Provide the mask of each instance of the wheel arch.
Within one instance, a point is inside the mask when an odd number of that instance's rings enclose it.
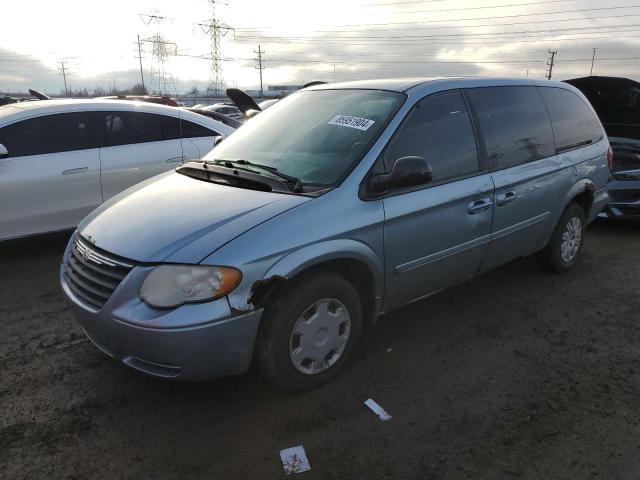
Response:
[[[382,261],[372,248],[363,243],[353,240],[330,240],[322,243],[310,245],[289,254],[278,261],[265,273],[261,279],[252,284],[249,302],[258,307],[263,306],[280,290],[293,281],[299,281],[306,276],[325,271],[335,273],[347,279],[357,290],[361,299],[365,325],[373,324],[378,315],[383,295],[384,283],[384,270]]]
[[[589,179],[581,179],[574,183],[574,184],[568,193],[563,204],[563,208],[558,217],[558,220],[570,203],[578,203],[582,208],[585,214],[585,217],[588,217],[595,195],[595,187],[593,182]]]

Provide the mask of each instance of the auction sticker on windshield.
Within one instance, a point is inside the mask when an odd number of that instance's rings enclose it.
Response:
[[[376,121],[359,117],[344,115],[335,115],[328,123],[331,125],[343,126],[345,127],[354,128],[365,131],[369,129]]]

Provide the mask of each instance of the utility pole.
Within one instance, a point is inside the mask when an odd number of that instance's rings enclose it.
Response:
[[[233,30],[235,38],[235,30],[231,27],[217,18],[216,13],[216,4],[221,2],[221,0],[209,0],[211,11],[211,18],[202,23],[196,24],[201,27],[202,31],[210,37],[210,58],[211,62],[209,84],[207,90],[210,94],[219,95],[225,91],[226,87],[223,72],[223,60],[221,39]]]
[[[594,48],[593,49],[593,54],[592,58],[590,74],[589,76],[592,76],[593,72],[594,63],[595,59],[596,50],[598,49]]]
[[[253,52],[258,55],[256,59],[258,66],[254,67],[258,69],[259,69],[260,77],[260,97],[264,96],[263,93],[263,82],[262,73],[263,69],[262,62],[262,56],[265,52],[261,50],[261,45],[258,45],[258,50]]]
[[[548,70],[547,75],[547,79],[550,80],[552,76],[552,72],[554,65],[555,55],[559,52],[555,51],[548,50],[550,57],[549,61],[547,62]]]
[[[138,55],[140,67],[141,80],[143,89],[146,93],[146,87],[145,87],[143,71],[142,64],[141,43],[139,33],[137,36],[138,51]]]
[[[531,70],[527,69],[526,70],[526,76],[529,77],[529,71]]]
[[[333,83],[337,82],[336,81],[336,65],[334,62],[333,67]]]
[[[67,74],[66,67],[66,63],[65,61],[61,61],[59,62],[61,66],[60,68],[61,70],[60,74],[63,76],[65,89],[65,96],[67,96],[69,95],[67,86],[66,75]]]
[[[170,55],[177,55],[177,43],[166,40],[160,32],[160,25],[169,19],[155,12],[148,14],[139,14],[142,21],[148,26],[153,23],[158,25],[158,29],[156,34],[148,38],[143,38],[140,42],[147,42],[152,44],[152,55],[154,66],[151,67],[149,93],[156,93],[161,95],[165,95],[175,90],[175,80],[172,74],[168,73],[165,69],[165,64]]]

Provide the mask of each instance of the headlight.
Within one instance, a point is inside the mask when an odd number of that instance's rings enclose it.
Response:
[[[162,265],[154,269],[146,278],[141,289],[140,296],[144,302],[151,306],[161,308],[176,307],[185,303],[208,301],[227,295],[240,283],[242,276],[241,272],[235,268],[227,267],[195,266],[185,265]]]

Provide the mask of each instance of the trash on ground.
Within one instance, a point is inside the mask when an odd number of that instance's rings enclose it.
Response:
[[[393,417],[387,413],[384,409],[373,400],[369,399],[364,402],[364,404],[372,410],[382,421],[386,421],[391,419]]]
[[[286,475],[297,473],[301,473],[310,470],[310,466],[306,454],[302,445],[285,449],[280,451],[280,455]]]

